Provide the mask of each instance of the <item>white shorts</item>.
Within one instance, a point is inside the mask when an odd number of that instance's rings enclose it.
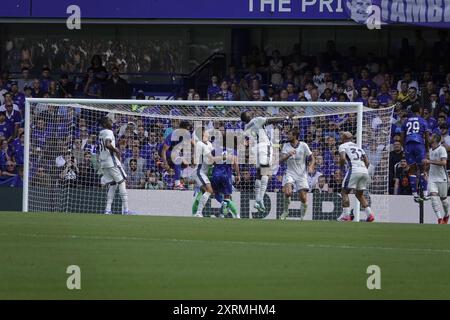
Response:
[[[348,171],[343,181],[342,186],[343,189],[354,189],[360,191],[366,190],[368,185],[370,181],[370,176],[366,173],[352,173]]]
[[[103,173],[103,175],[101,178],[101,183],[102,185],[113,184],[119,184],[127,179],[127,175],[126,174],[121,166],[116,166],[114,167],[108,168],[104,168],[102,169]]]
[[[448,183],[446,182],[429,182],[428,185],[428,193],[437,193],[441,198],[445,198],[447,197],[448,189]]]
[[[207,184],[210,184],[210,181],[206,174],[204,173],[200,170],[197,170],[195,174],[195,180],[197,184],[199,187],[204,186]]]
[[[283,177],[282,184],[283,188],[286,184],[292,184],[294,189],[294,191],[309,190],[309,185],[306,179],[295,179],[292,175],[286,174]]]
[[[256,166],[257,168],[264,167],[271,167],[273,163],[273,155],[272,146],[270,145],[258,145],[257,148],[257,152],[256,157],[257,155],[256,162]]]

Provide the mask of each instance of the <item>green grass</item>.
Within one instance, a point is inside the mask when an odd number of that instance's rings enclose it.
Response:
[[[0,299],[397,299],[450,299],[450,227],[439,225],[385,224],[214,219],[163,217],[85,215],[78,214],[13,213],[2,212],[0,216]],[[67,290],[66,285],[66,267],[77,264],[81,269],[81,290]],[[366,270],[369,265],[378,265],[381,269],[381,290],[368,290],[366,286],[367,276]]]

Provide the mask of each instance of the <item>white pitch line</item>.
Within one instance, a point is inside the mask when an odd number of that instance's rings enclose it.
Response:
[[[415,248],[391,247],[363,246],[344,245],[326,244],[291,243],[267,242],[252,241],[214,240],[185,239],[167,238],[155,238],[108,236],[74,235],[61,235],[39,234],[34,234],[22,233],[18,236],[30,237],[53,238],[80,239],[103,240],[151,241],[166,242],[209,243],[219,243],[235,245],[247,245],[270,246],[285,247],[290,246],[311,248],[334,249],[372,250],[403,251],[413,252],[434,253],[438,253],[440,254],[445,253],[450,254],[450,249]],[[4,235],[13,236],[10,234],[1,234]]]

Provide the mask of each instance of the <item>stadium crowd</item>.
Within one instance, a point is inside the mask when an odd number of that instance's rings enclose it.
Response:
[[[365,56],[359,55],[355,47],[350,48],[347,55],[338,52],[333,41],[327,41],[326,50],[313,59],[302,56],[295,46],[292,53],[284,56],[277,50],[266,52],[256,47],[236,65],[230,65],[225,77],[212,76],[208,88],[189,88],[176,99],[191,100],[269,101],[357,101],[374,110],[395,105],[393,118],[374,121],[364,132],[365,147],[376,167],[377,179],[383,179],[383,174],[388,176],[390,194],[411,194],[408,178],[408,166],[405,161],[400,133],[402,124],[412,104],[421,104],[430,131],[442,134],[445,148],[450,152],[450,42],[445,32],[440,32],[438,42],[428,46],[423,38],[412,47],[405,38],[397,56],[378,57],[370,53]],[[0,184],[20,187],[22,180],[25,97],[42,97],[131,98],[130,84],[119,75],[123,68],[111,63],[105,64],[100,55],[94,55],[83,79],[70,77],[70,67],[58,76],[53,74],[46,60],[38,77],[32,76],[31,70],[36,70],[36,64],[21,63],[21,76],[12,80],[8,71],[3,71],[0,78]],[[93,186],[100,184],[95,160],[98,130],[97,115],[89,111],[49,107],[37,119],[33,125],[31,159],[32,181],[48,187],[58,181],[60,185]],[[163,167],[160,153],[164,139],[174,128],[177,122],[162,118],[135,117],[122,115],[116,117],[115,128],[125,170],[128,175],[127,187],[131,189],[172,189],[174,184],[174,171]],[[349,113],[341,116],[308,118],[300,120],[301,138],[309,144],[316,157],[316,170],[309,173],[311,192],[340,192],[343,175],[339,167],[337,150],[340,131],[356,132],[356,114]],[[235,186],[237,190],[251,191],[254,186],[255,170],[253,166],[241,165],[241,182]],[[283,169],[281,165],[271,179],[268,191],[280,191]],[[194,180],[189,178],[195,166],[186,166],[182,172],[182,179],[185,189],[194,189]],[[391,126],[390,143],[385,143],[377,130],[383,121]],[[220,129],[239,128],[238,122],[220,122],[213,124]],[[383,150],[389,150],[389,168],[384,168],[382,159],[376,155]],[[153,113],[156,107],[142,108],[137,104],[131,108],[136,112]],[[198,107],[192,115],[208,115],[211,109]],[[172,115],[182,114],[180,108],[165,110],[161,106],[158,112],[168,112]],[[135,99],[156,99],[139,92]],[[266,111],[274,116],[280,112],[276,107]],[[73,134],[64,139],[58,139],[67,130]],[[282,137],[286,135],[287,125],[281,128]]]

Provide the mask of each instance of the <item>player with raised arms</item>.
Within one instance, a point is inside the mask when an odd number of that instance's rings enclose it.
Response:
[[[255,198],[256,202],[254,206],[259,212],[265,213],[266,209],[264,203],[264,197],[268,184],[269,178],[272,174],[272,159],[273,155],[272,148],[272,144],[267,131],[267,126],[290,120],[291,116],[281,117],[254,117],[252,113],[248,111],[241,113],[241,120],[245,125],[243,134],[246,136],[251,136],[256,138],[256,146],[251,146],[249,148],[256,147],[256,154],[257,162],[256,160],[257,176],[255,182]]]
[[[113,122],[109,117],[105,116],[100,119],[100,123],[104,129],[100,131],[98,138],[99,138],[99,155],[100,167],[103,173],[101,180],[101,185],[108,185],[107,201],[105,210],[105,214],[112,214],[111,208],[115,195],[117,187],[119,188],[119,193],[122,200],[122,214],[129,214],[128,203],[128,198],[125,181],[127,177],[122,167],[120,160],[120,151],[116,148],[115,137],[112,130],[113,126]]]
[[[349,132],[342,132],[341,137],[342,143],[339,147],[340,160],[339,160],[341,168],[344,168],[347,164],[347,170],[343,181],[342,190],[342,198],[343,212],[337,220],[340,221],[352,221],[350,214],[350,205],[349,194],[351,190],[355,190],[355,194],[361,205],[361,208],[366,212],[366,222],[373,222],[375,219],[367,200],[364,195],[364,192],[367,188],[370,178],[368,171],[369,163],[367,156],[364,150],[360,148],[352,141],[354,136]]]
[[[426,150],[428,142],[429,131],[427,121],[421,117],[421,108],[417,103],[411,106],[411,113],[402,126],[402,138],[405,148],[405,157],[407,162],[410,167],[409,176],[409,180],[415,203],[418,202],[428,200],[427,191],[427,182],[424,176],[423,163],[426,157]],[[420,178],[420,184],[424,193],[424,198],[420,197],[417,191],[418,184],[417,179],[418,174]]]
[[[422,161],[430,166],[429,171],[428,186],[433,210],[438,219],[438,224],[447,224],[449,219],[449,204],[447,199],[448,185],[448,177],[446,169],[447,165],[447,152],[444,146],[441,145],[441,136],[437,134],[433,134],[431,137],[431,147],[429,151],[429,159]],[[441,212],[443,208],[444,213]]]
[[[301,203],[301,220],[305,216],[307,208],[307,194],[309,187],[307,173],[308,171],[312,172],[314,169],[315,159],[310,149],[306,143],[298,140],[299,134],[299,129],[296,127],[290,130],[288,134],[289,142],[284,144],[282,149],[280,162],[286,162],[287,168],[282,181],[284,197],[284,204],[281,219],[286,219],[289,214],[289,206],[293,192],[298,190]]]
[[[179,139],[174,138],[174,130],[165,138],[161,153],[161,158],[163,162],[163,167],[167,170],[171,167],[174,171],[174,190],[183,190],[184,186],[182,185],[180,180],[181,178],[182,164],[177,164],[173,162],[172,157],[172,151],[176,145],[182,142],[182,138],[183,134],[179,134]],[[179,125],[179,129],[190,131],[192,128],[191,124],[187,121],[181,121]]]

